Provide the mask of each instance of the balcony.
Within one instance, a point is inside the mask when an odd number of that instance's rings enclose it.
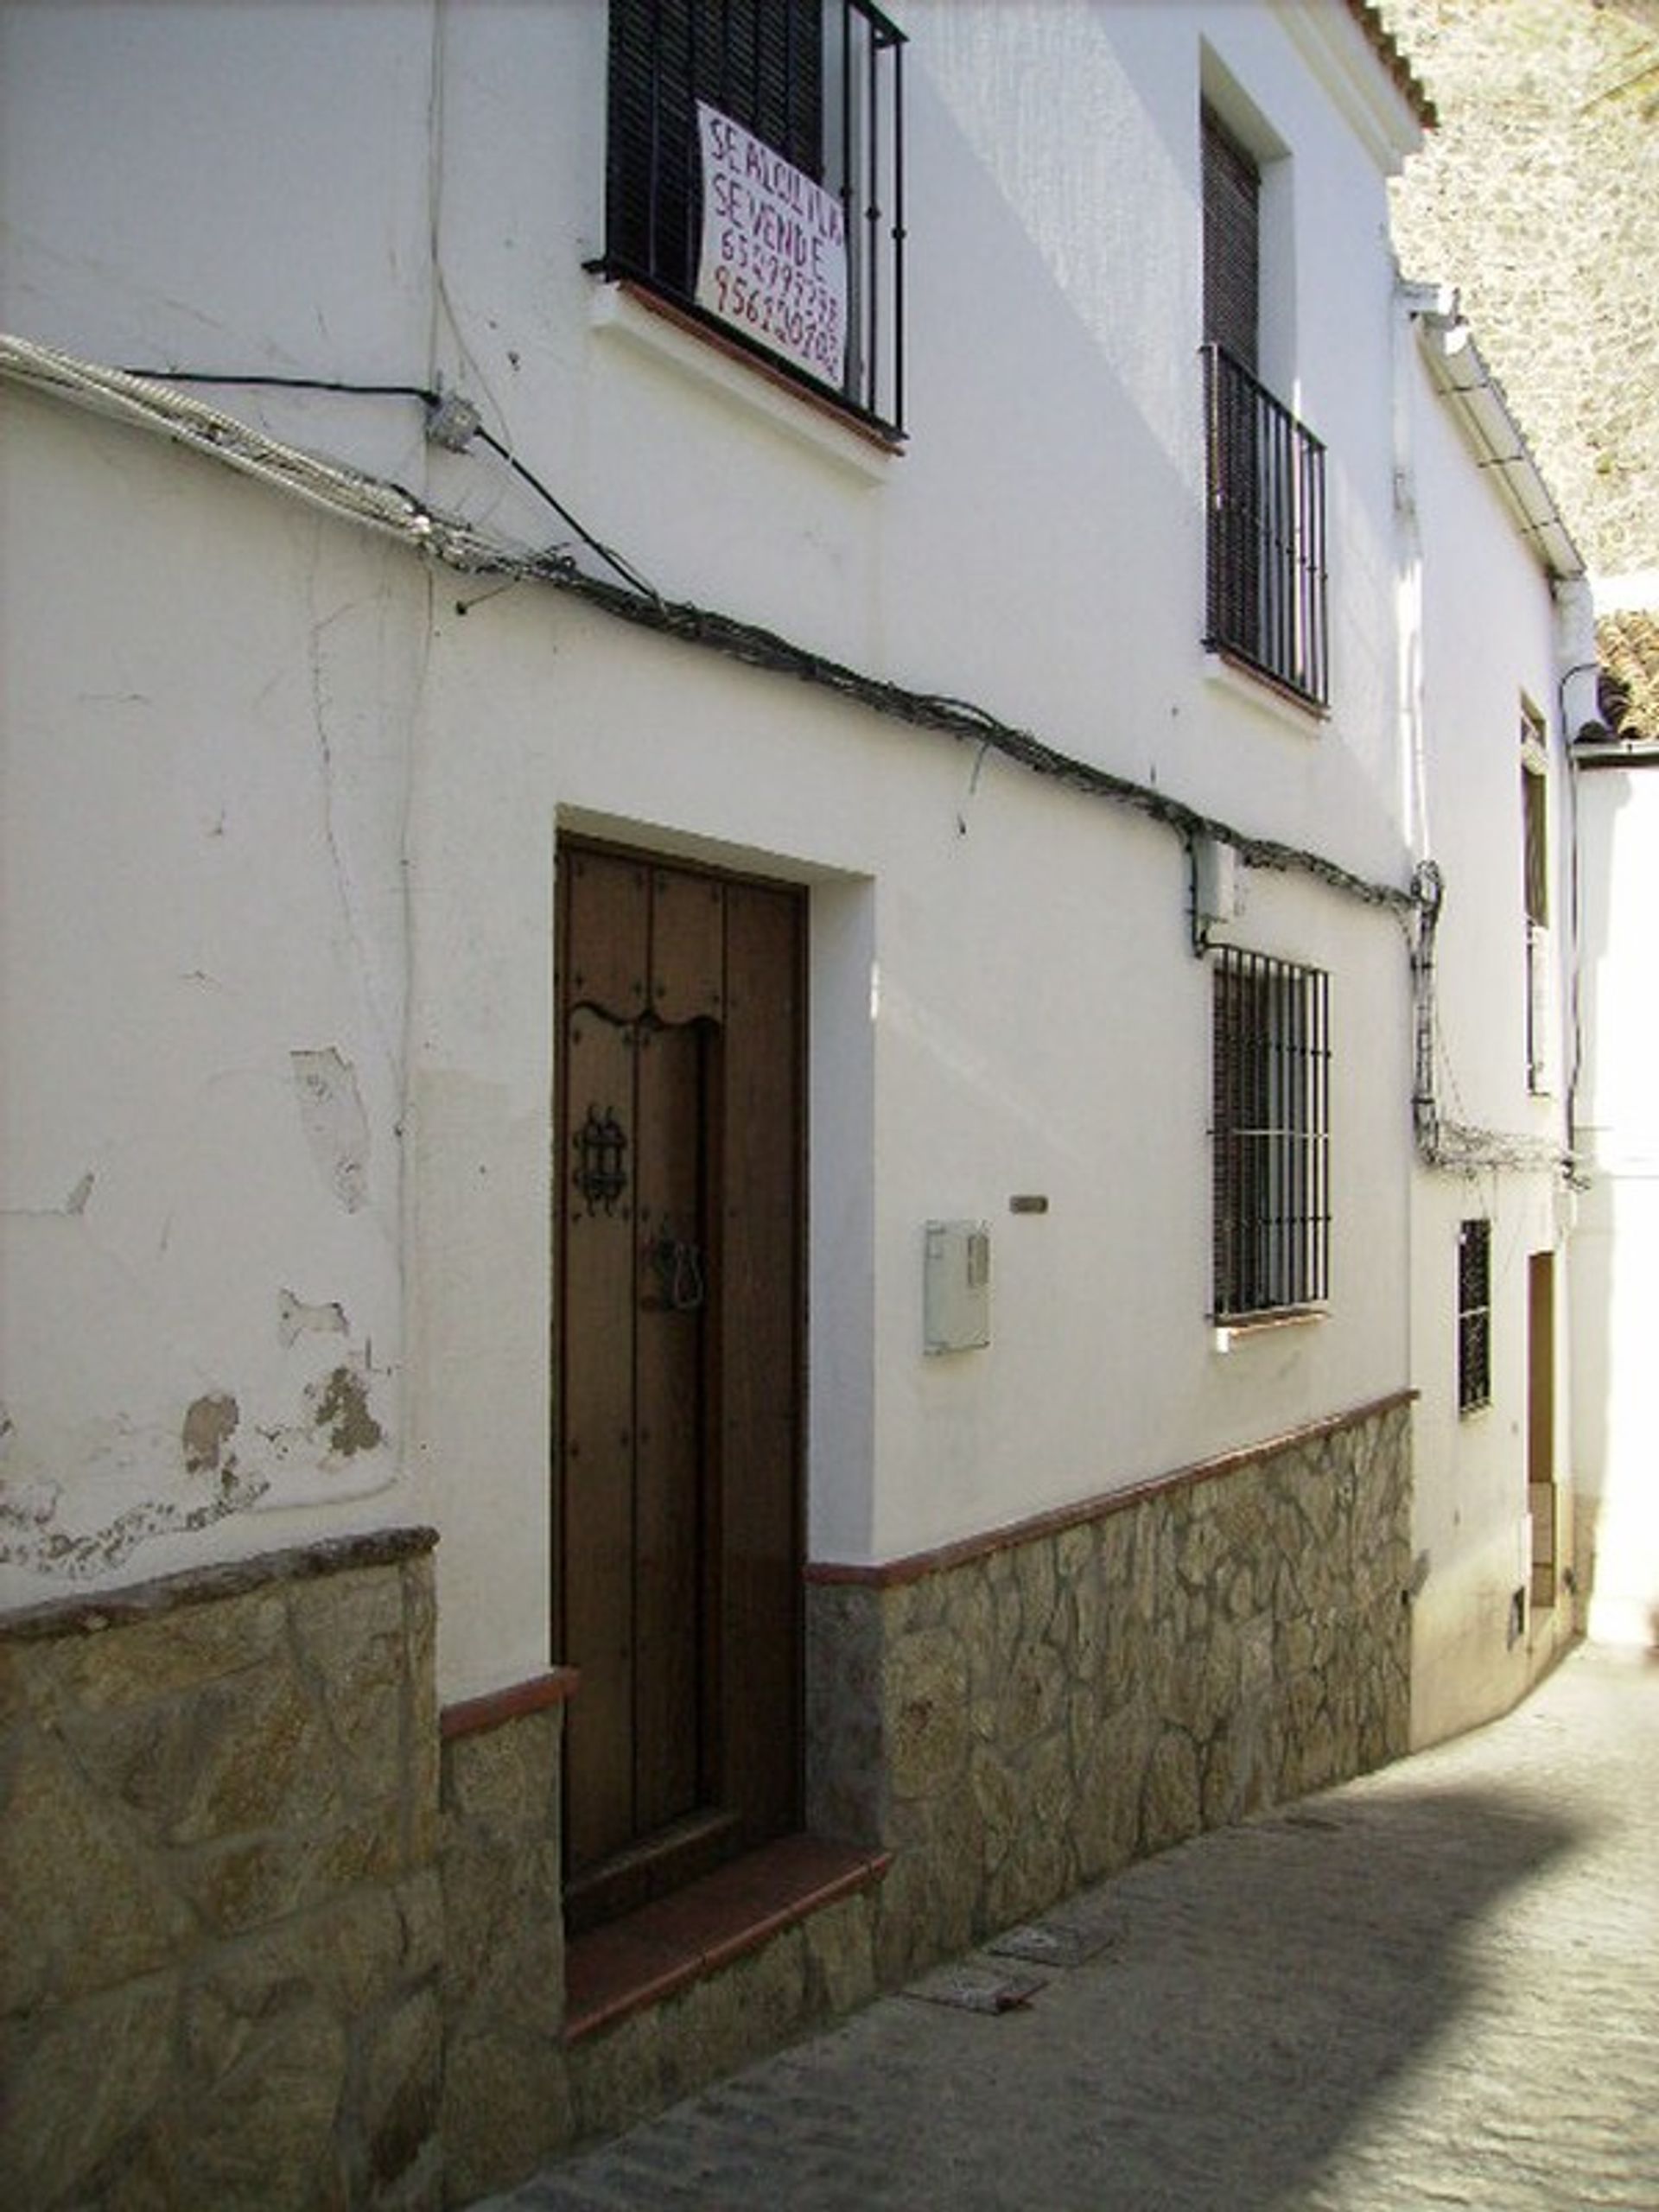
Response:
[[[607,246],[595,272],[633,283],[709,336],[762,360],[770,372],[817,392],[894,444],[904,436],[903,35],[870,0],[611,0]]]
[[[1322,712],[1329,702],[1325,512],[1325,448],[1319,440],[1221,346],[1205,345],[1208,591],[1205,644]]]

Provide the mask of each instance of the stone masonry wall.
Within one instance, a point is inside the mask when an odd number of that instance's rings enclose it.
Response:
[[[0,1625],[0,1889],[7,1929],[0,1966],[0,2202],[38,2212],[95,2206],[102,2212],[425,2207],[438,2203],[442,1913],[436,1865],[438,1804],[429,1531],[348,1540],[14,1617]]]
[[[874,1925],[880,1891],[866,1889],[791,1923],[724,1965],[628,2016],[612,2030],[576,2042],[569,2048],[569,2133],[559,2145],[609,2136],[874,1999],[880,1987],[874,1968]]]
[[[896,1854],[879,1900],[878,1972],[889,1982],[1196,1832],[1383,1763],[1408,1748],[1410,1405],[1402,1397],[1288,1440],[1005,1539],[896,1571],[818,1570],[809,1595],[809,1820],[818,1833],[883,1846]]]
[[[1406,275],[1458,285],[1481,346],[1504,385],[1592,571],[1611,575],[1659,564],[1659,0],[1386,0],[1386,14],[1439,106],[1440,125],[1393,189],[1393,232]]]
[[[436,2210],[510,2182],[562,2145],[603,2132],[1184,1835],[1382,1762],[1406,1749],[1410,1427],[1404,1397],[1252,1452],[938,1557],[871,1573],[818,1568],[809,1589],[809,1819],[817,1833],[892,1852],[887,1877],[604,2033],[567,2045],[559,1867],[561,1685],[553,1678],[438,1716],[434,1698],[429,1533],[365,1538],[188,1576],[0,1623],[0,1883],[9,1934],[0,1962],[0,2202],[43,2212]]]
[[[445,1916],[444,1996],[446,2055],[442,2116],[446,2203],[462,2204],[518,2179],[574,2132],[567,2056],[562,2039],[565,2006],[560,1814],[561,1703],[553,1700],[534,1710],[489,1715],[477,1726],[464,1712],[446,1715],[442,1759],[441,1863]]]

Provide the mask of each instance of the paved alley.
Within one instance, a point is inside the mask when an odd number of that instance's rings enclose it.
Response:
[[[1516,2212],[1596,2206],[1659,2212],[1659,1665],[1590,1648],[1578,1652],[1515,1714],[1468,1737],[1250,1823],[1198,1839],[1062,1906],[1002,1948],[989,1949],[496,2199],[495,2212],[647,2212],[658,2206],[793,2212],[1030,2207],[1043,2212],[1193,2212],[1193,2208],[1307,2208],[1307,2212],[1452,2206]],[[966,2009],[960,2001],[1039,1980],[1028,2000],[999,2012]]]

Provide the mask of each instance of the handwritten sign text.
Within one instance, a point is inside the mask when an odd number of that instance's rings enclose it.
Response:
[[[699,305],[825,382],[838,387],[842,381],[847,330],[847,254],[842,203],[768,145],[715,109],[698,102],[703,215],[696,297]]]

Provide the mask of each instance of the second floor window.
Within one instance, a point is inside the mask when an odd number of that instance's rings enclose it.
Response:
[[[1329,1236],[1328,1107],[1330,1051],[1328,976],[1323,972],[1229,946],[1217,953],[1213,975],[1213,1313],[1220,1320],[1309,1307],[1327,1296]]]
[[[1328,704],[1324,447],[1259,380],[1261,175],[1252,155],[1207,105],[1202,113],[1203,317],[1205,360],[1207,536],[1206,647],[1231,656],[1312,704]]]
[[[606,275],[632,279],[890,433],[902,433],[904,284],[902,34],[869,0],[610,0]]]
[[[1522,855],[1527,969],[1527,1055],[1529,1089],[1537,1094],[1549,1091],[1554,1083],[1554,971],[1550,934],[1548,759],[1542,720],[1529,702],[1523,702],[1521,718]]]

